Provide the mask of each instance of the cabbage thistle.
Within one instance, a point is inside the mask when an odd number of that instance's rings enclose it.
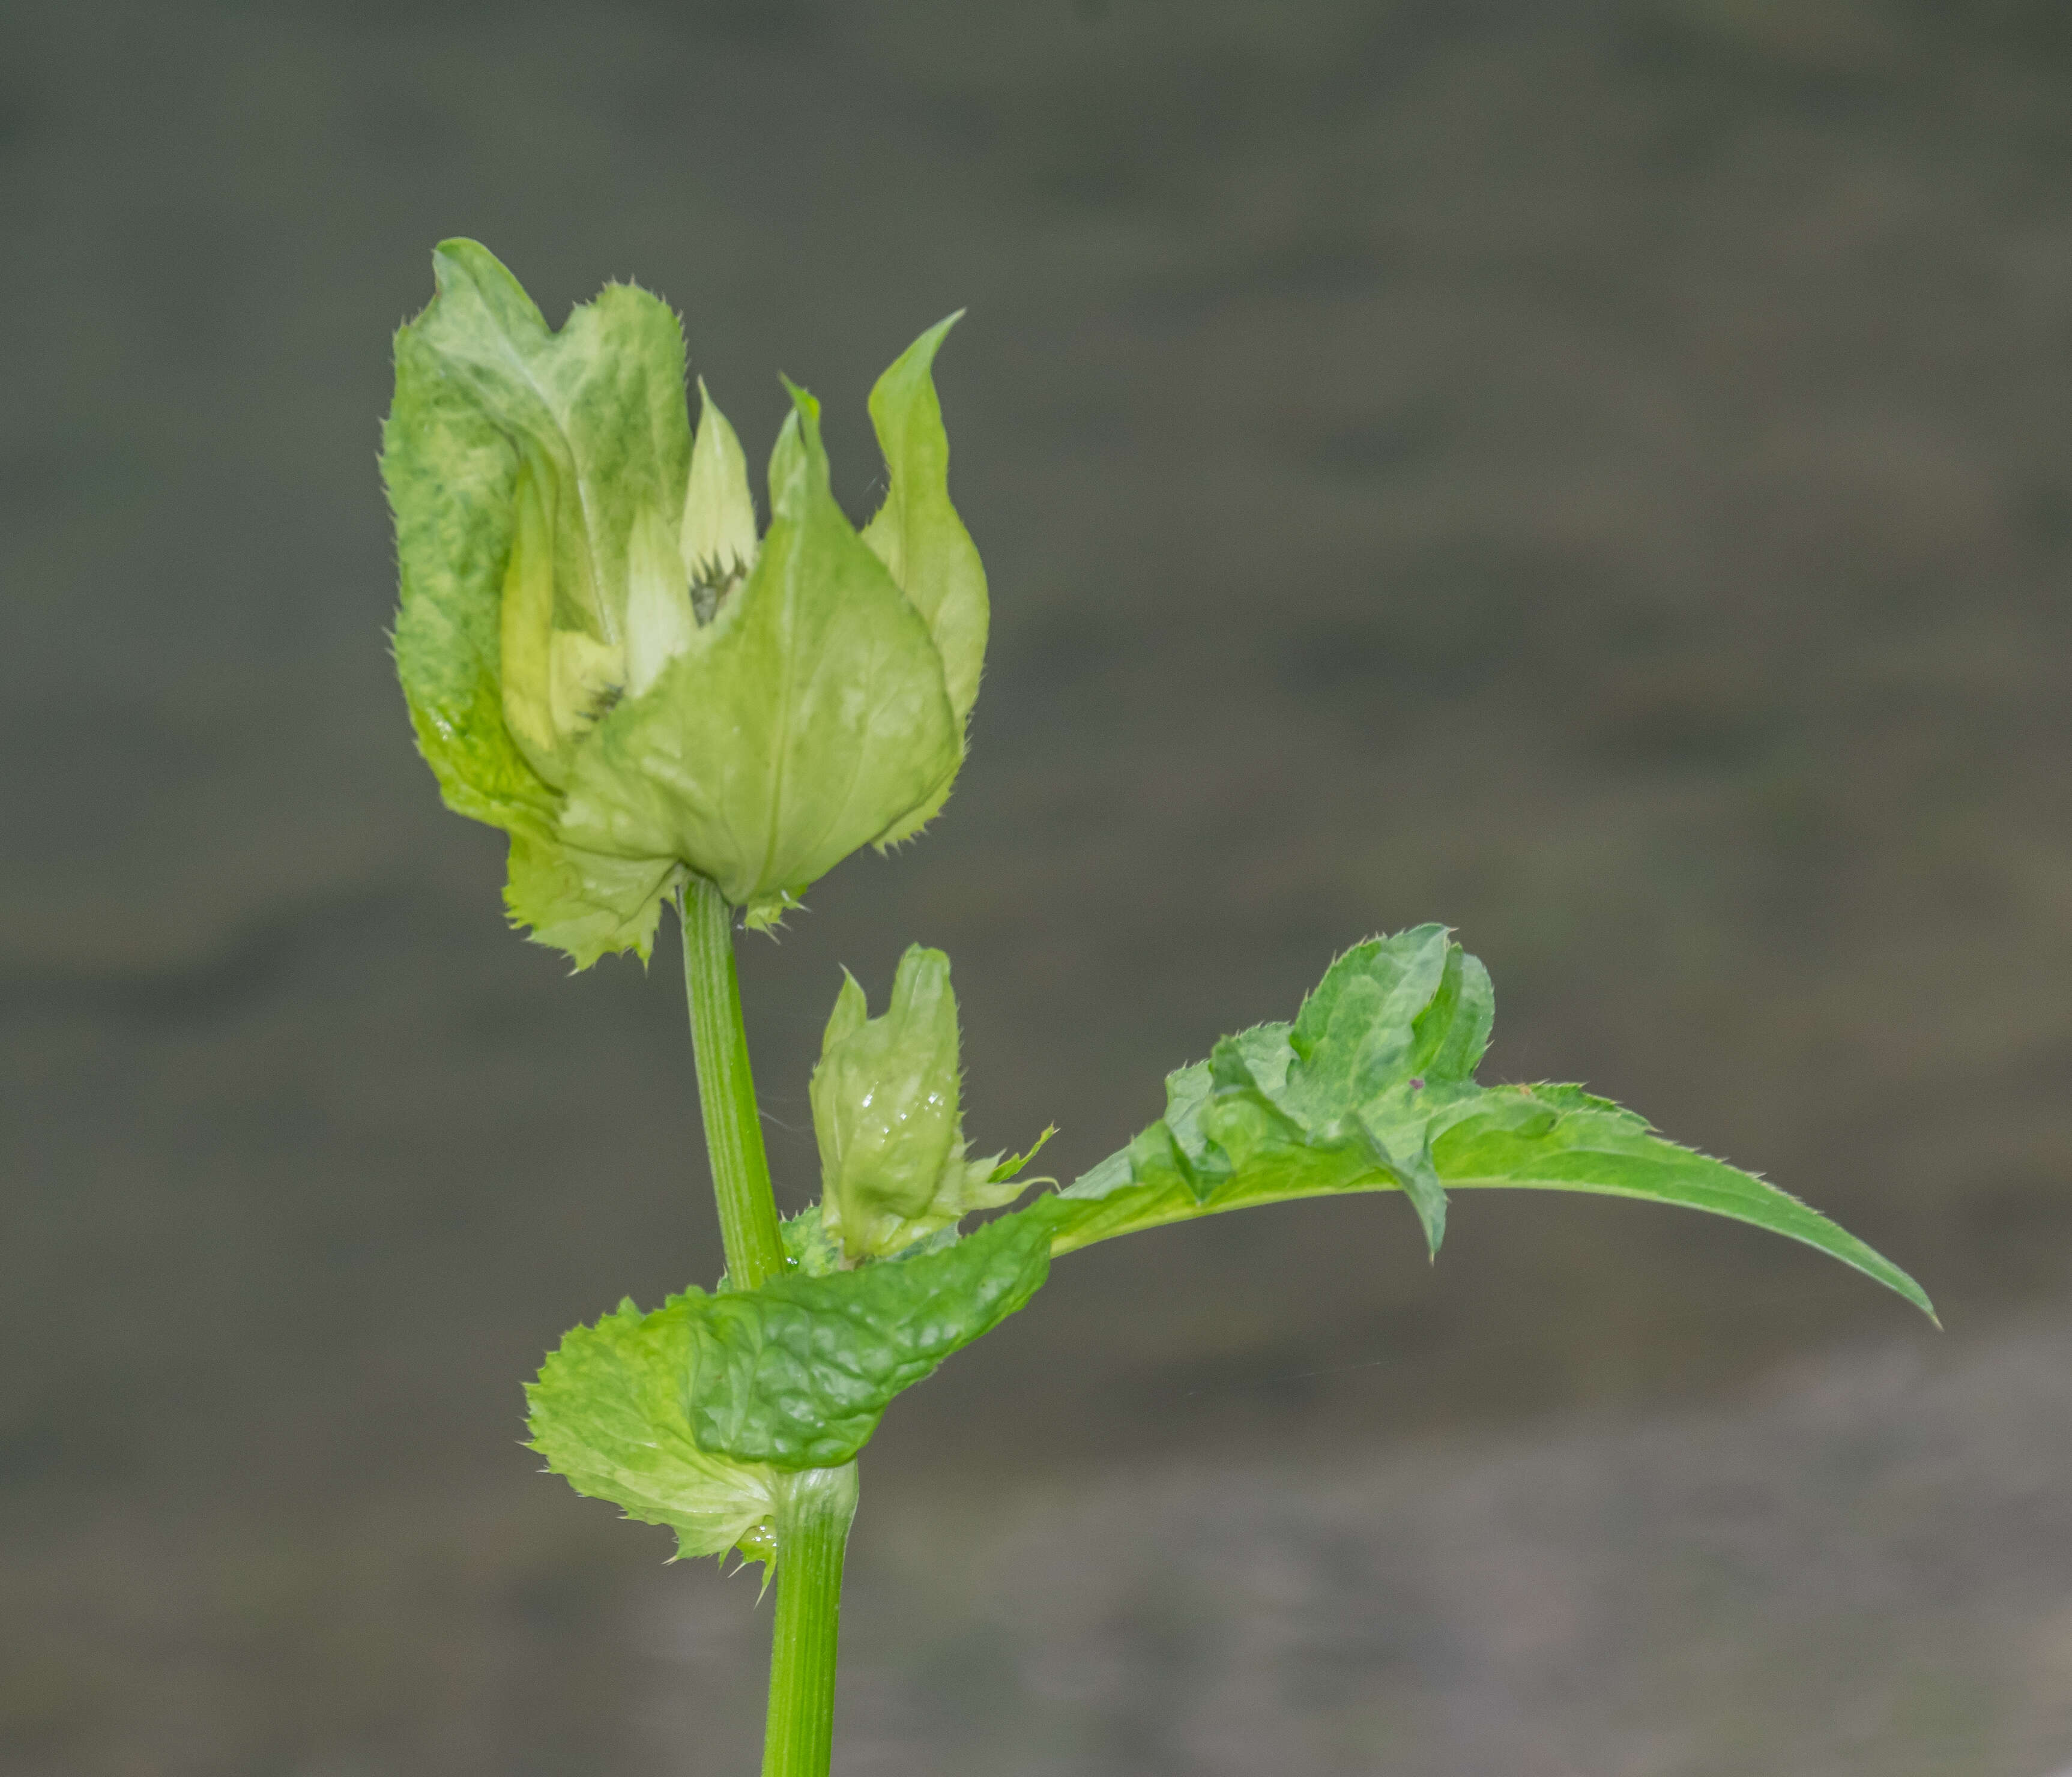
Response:
[[[796,386],[767,469],[770,526],[760,537],[742,445],[703,388],[695,434],[685,396],[685,349],[676,316],[648,292],[612,284],[555,333],[511,274],[479,244],[450,240],[434,253],[435,298],[396,338],[396,397],[384,432],[383,470],[396,520],[402,590],[394,652],[419,743],[450,808],[509,833],[509,915],[584,967],[610,951],[649,952],[661,902],[690,872],[709,878],[753,925],[767,925],[846,854],[910,837],[942,807],[960,765],[985,644],[989,608],[980,560],[947,494],[948,448],[930,369],[954,315],[924,333],[879,379],[869,400],[890,483],[883,506],[859,534],[832,498],[815,398]]]
[[[403,574],[395,653],[419,741],[450,806],[510,834],[510,912],[584,966],[609,950],[648,951],[663,898],[678,890],[697,1092],[727,1270],[713,1290],[689,1285],[644,1314],[630,1302],[568,1334],[527,1391],[532,1446],[577,1489],[675,1532],[681,1555],[743,1554],[776,1574],[763,1777],[829,1777],[842,1574],[862,1452],[894,1400],[1029,1302],[1059,1257],[1123,1235],[1281,1203],[1379,1191],[1403,1195],[1436,1258],[1451,1192],[1505,1189],[1593,1193],[1702,1209],[1794,1239],[1852,1266],[1933,1316],[1918,1283],[1859,1240],[1762,1178],[1661,1137],[1643,1118],[1576,1085],[1482,1083],[1496,1003],[1488,972],[1436,923],[1367,939],[1338,956],[1290,1020],[1252,1024],[1166,1077],[1163,1114],[1069,1185],[1010,1209],[1029,1156],[967,1158],[956,1006],[944,953],[910,946],[881,1016],[845,978],[809,1087],[823,1178],[821,1202],[779,1222],[734,961],[737,909],[767,924],[850,850],[910,836],[942,806],[960,764],[987,633],[984,573],[946,492],[947,450],[930,366],[950,321],[925,333],[877,383],[870,409],[890,471],[886,505],[859,534],[832,500],[814,399],[796,387],[767,472],[771,524],[760,536],[740,442],[705,393],[693,434],[678,324],[655,297],[614,285],[553,333],[514,279],[479,245],[454,241],[438,249],[436,298],[397,338],[397,393],[383,454]]]

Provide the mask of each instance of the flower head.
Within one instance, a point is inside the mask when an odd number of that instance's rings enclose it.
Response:
[[[648,951],[661,899],[688,870],[707,876],[756,924],[767,923],[851,850],[908,838],[941,808],[961,763],[989,622],[984,571],[947,492],[948,447],[930,368],[954,315],[925,334],[879,378],[869,406],[889,471],[886,504],[859,534],[832,499],[815,398],[795,385],[767,476],[771,523],[761,535],[739,438],[703,389],[695,431],[685,400],[684,343],[675,315],[646,291],[611,285],[554,332],[509,272],[479,244],[453,240],[437,249],[434,302],[397,334],[396,400],[384,431],[383,469],[397,522],[401,589],[395,656],[420,743],[450,807],[509,833],[511,916],[585,965],[610,950]]]

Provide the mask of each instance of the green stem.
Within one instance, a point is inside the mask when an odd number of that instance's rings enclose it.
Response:
[[[730,1279],[737,1286],[752,1290],[784,1272],[783,1248],[750,1069],[733,948],[732,911],[710,879],[693,874],[680,895],[686,988],[701,1106]]]
[[[686,987],[700,1098],[730,1278],[738,1288],[754,1289],[784,1272],[782,1242],[756,1104],[734,954],[731,909],[710,879],[693,875],[680,896]],[[776,1513],[777,1597],[763,1770],[766,1777],[828,1777],[840,1598],[846,1540],[857,1499],[857,1467],[852,1462],[841,1468],[808,1470],[778,1477]]]
[[[857,1502],[857,1468],[853,1462],[840,1468],[808,1470],[784,1475],[779,1481],[777,1594],[763,1777],[828,1777],[830,1765],[840,1598],[846,1541]]]

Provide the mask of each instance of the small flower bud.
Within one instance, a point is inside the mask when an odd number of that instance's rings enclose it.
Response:
[[[861,987],[845,973],[809,1088],[824,1181],[820,1224],[851,1261],[886,1257],[950,1227],[972,1211],[1011,1201],[1026,1185],[1008,1183],[1029,1156],[1002,1166],[1001,1155],[968,1161],[960,1108],[959,1033],[948,960],[942,952],[914,945],[901,958],[886,1013],[873,1019]]]

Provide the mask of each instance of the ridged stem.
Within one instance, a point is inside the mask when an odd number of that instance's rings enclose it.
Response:
[[[777,1592],[763,1777],[828,1777],[830,1764],[841,1591],[846,1541],[858,1499],[857,1467],[853,1462],[838,1468],[806,1470],[783,1476],[779,1483]]]
[[[700,1101],[730,1279],[738,1287],[754,1289],[784,1272],[781,1237],[755,1098],[734,953],[732,911],[715,884],[703,876],[692,876],[680,894],[684,973]]]
[[[730,1278],[736,1286],[752,1290],[784,1273],[783,1248],[754,1094],[734,953],[732,911],[710,879],[693,876],[680,894],[684,971],[699,1096]],[[858,1497],[857,1466],[780,1475],[778,1483],[776,1600],[763,1771],[766,1777],[828,1777],[840,1599],[846,1541]]]

